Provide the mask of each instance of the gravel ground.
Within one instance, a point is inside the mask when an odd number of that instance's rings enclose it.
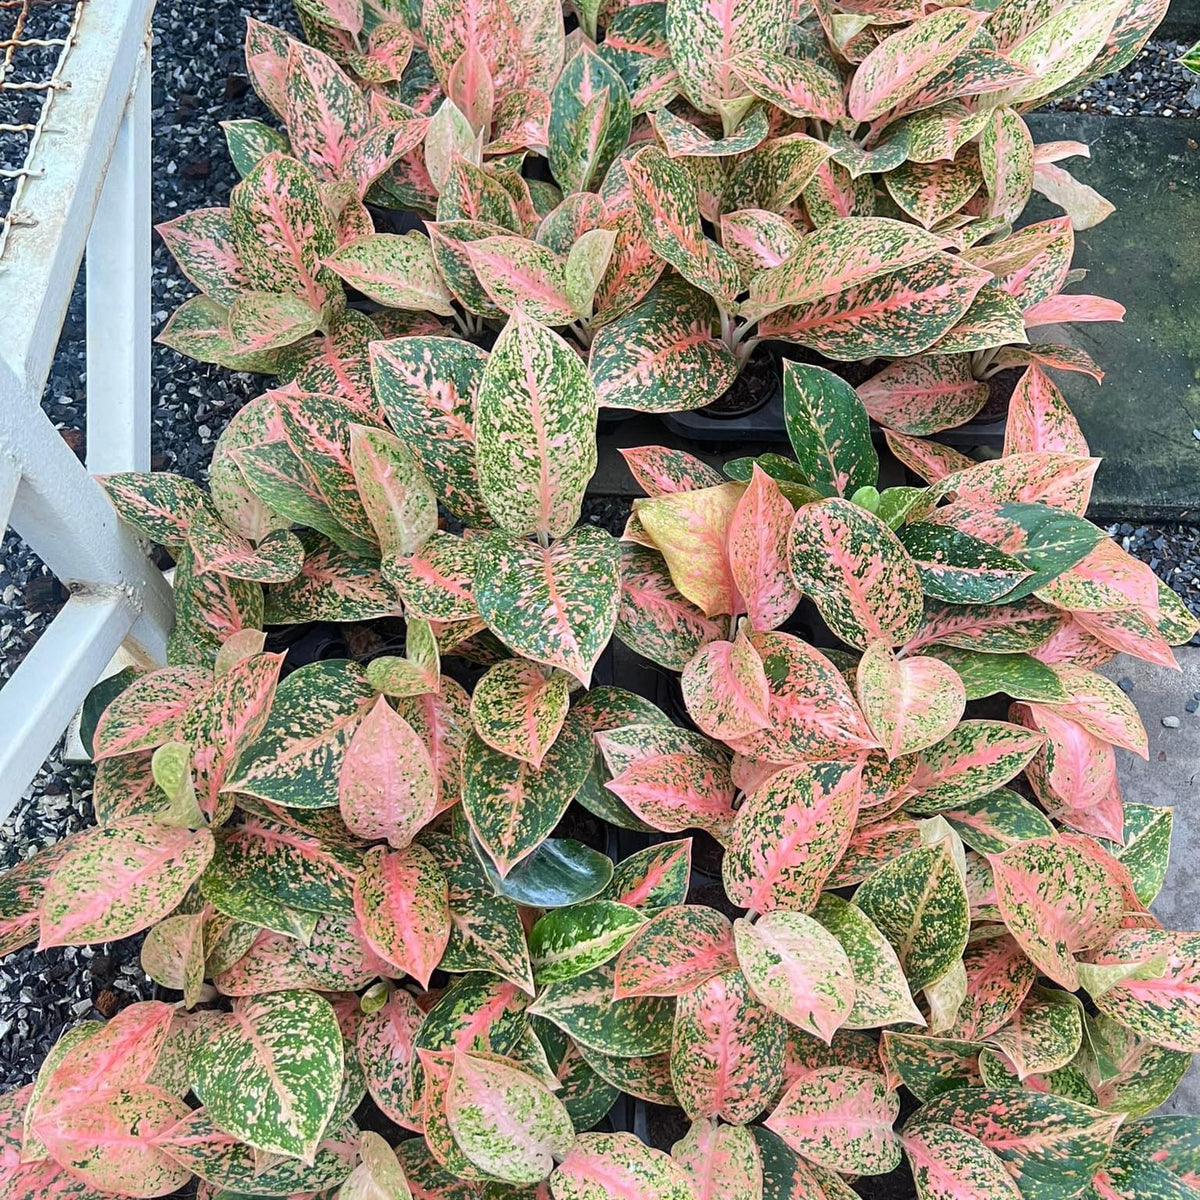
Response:
[[[227,4],[187,6],[161,0],[155,16],[154,125],[154,218],[160,222],[197,207],[223,203],[237,178],[216,130],[218,120],[267,115],[245,79],[241,48],[246,11],[287,29],[297,27],[289,0],[255,0],[251,9]],[[115,946],[19,951],[0,962],[0,1093],[32,1079],[44,1054],[63,1029],[83,1019],[106,1016],[133,999],[149,995],[150,985],[139,967],[137,939]],[[203,480],[214,439],[235,411],[260,389],[261,379],[194,363],[155,345],[154,356],[153,466]],[[1200,105],[1200,83],[1175,64],[1183,44],[1153,41],[1122,75],[1098,82],[1057,107],[1107,113],[1193,116]],[[90,822],[91,768],[64,764],[58,749],[0,832],[0,870]],[[6,534],[0,547],[0,682],[12,673],[66,597],[58,584],[14,534]],[[1200,531],[1179,526],[1118,526],[1110,531],[1177,590],[1193,610],[1200,613]],[[85,412],[83,295],[80,280],[42,405],[74,448],[82,453]],[[153,255],[153,317],[156,330],[193,291],[156,238]],[[584,518],[618,533],[624,517],[625,503],[599,498],[589,501]]]

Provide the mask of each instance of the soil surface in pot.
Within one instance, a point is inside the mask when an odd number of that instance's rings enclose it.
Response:
[[[780,385],[780,373],[774,354],[766,346],[759,346],[751,355],[747,363],[732,385],[717,399],[700,410],[707,416],[720,419],[730,419],[748,414],[762,407],[771,397]]]

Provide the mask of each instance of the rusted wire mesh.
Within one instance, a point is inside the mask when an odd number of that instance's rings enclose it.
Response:
[[[51,119],[55,92],[67,86],[62,69],[74,39],[84,0],[0,0],[0,205],[0,258],[4,253],[11,231],[31,219],[21,211],[21,198],[27,180],[37,172],[35,158],[38,144]]]

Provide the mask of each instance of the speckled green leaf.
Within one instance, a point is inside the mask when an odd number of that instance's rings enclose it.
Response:
[[[492,1176],[514,1183],[534,1183],[548,1176],[555,1160],[565,1156],[575,1136],[569,1115],[559,1099],[536,1078],[490,1057],[456,1053],[446,1100],[446,1115],[456,1143],[473,1165]]]
[[[689,283],[730,306],[740,290],[740,275],[735,260],[721,247],[704,235],[694,178],[683,165],[674,162],[654,145],[642,149],[625,165],[643,235],[658,255],[676,268]]]
[[[1186,1052],[1158,1046],[1103,1014],[1084,1017],[1084,1044],[1078,1060],[1095,1092],[1097,1105],[1109,1111],[1126,1112],[1131,1117],[1143,1116],[1157,1108],[1169,1098],[1191,1063],[1191,1055]]]
[[[529,949],[536,984],[542,985],[576,977],[604,964],[617,955],[646,919],[632,907],[611,900],[598,900],[580,905],[552,910],[540,918],[529,932]]]
[[[1002,1051],[1014,1065],[1019,1079],[1024,1080],[1029,1076],[1046,1074],[1070,1063],[1080,1049],[1083,1033],[1083,1011],[1081,1002],[1074,996],[1064,992],[1035,986],[1027,996],[1008,1023],[989,1037],[989,1044]]]
[[[475,570],[474,591],[480,614],[510,649],[528,658],[565,670],[587,684],[591,672],[615,625],[620,592],[618,545],[608,534],[591,526],[580,526],[547,549],[497,533],[483,540]]]
[[[670,1052],[641,1057],[626,1057],[605,1054],[585,1046],[578,1046],[578,1050],[589,1069],[617,1091],[652,1103],[679,1106],[670,1078]]]
[[[539,531],[558,536],[566,533],[577,520],[584,489],[597,464],[595,444],[596,397],[591,379],[577,355],[552,331],[519,313],[509,321],[490,354],[479,387],[475,416],[481,490],[493,518],[515,537]]]
[[[260,1150],[311,1160],[335,1105],[342,1074],[342,1039],[332,1007],[314,992],[287,991],[240,1001],[212,1037],[199,1048],[193,1064],[195,1085],[213,1122]]]
[[[494,665],[477,683],[471,700],[471,718],[476,731],[488,745],[506,755],[539,768],[562,728],[569,705],[568,675],[556,673],[547,678],[537,666],[523,659],[509,659]]]
[[[921,163],[910,161],[883,176],[889,194],[896,203],[924,227],[930,229],[959,212],[978,190],[982,181],[978,159],[970,150],[949,162]],[[913,429],[908,432],[919,433],[921,429]]]
[[[465,244],[466,253],[476,276],[496,305],[505,313],[521,312],[531,320],[555,326],[567,324],[575,318],[576,310],[567,293],[566,258],[545,246],[525,238],[509,235],[484,237]]]
[[[453,310],[452,297],[437,272],[429,238],[414,231],[408,234],[371,234],[351,241],[341,246],[325,260],[328,266],[354,288],[387,307],[416,311],[428,311],[449,316]]]
[[[977,700],[999,693],[1018,699],[1054,704],[1064,702],[1069,694],[1061,679],[1053,670],[1029,654],[1014,653],[1000,654],[977,652],[960,648],[930,647],[928,653],[953,667],[963,681],[968,700]]]
[[[1052,836],[1054,829],[1048,818],[1028,801],[1007,788],[999,788],[981,797],[941,813],[968,846],[982,854],[1000,853],[1020,841]]]
[[[484,973],[471,973],[455,981],[428,1010],[414,1038],[415,1047],[434,1051],[449,1050],[503,1054],[511,1052],[526,1025],[525,1013],[529,1003],[528,996],[514,984]]]
[[[611,899],[650,912],[673,905],[681,905],[687,893],[690,881],[691,855],[691,839],[659,843],[636,852],[616,865],[611,882],[602,894],[602,898]]]
[[[1174,809],[1170,807],[1126,802],[1124,809],[1124,844],[1112,848],[1115,857],[1129,870],[1136,893],[1141,901],[1148,905],[1155,899],[1162,887],[1168,866]]]
[[[167,667],[138,676],[104,708],[96,725],[93,740],[93,761],[155,747],[171,740],[176,736],[189,709],[202,701],[209,691],[211,680],[208,671],[192,667]]]
[[[1026,1200],[1061,1200],[1078,1195],[1108,1154],[1120,1118],[1064,1098],[1018,1089],[967,1088],[950,1091],[922,1110],[913,1130],[926,1129],[931,1123],[949,1125],[979,1139],[1001,1159]]]
[[[831,893],[824,893],[813,911],[813,917],[838,940],[850,963],[854,983],[853,1006],[841,1024],[847,1029],[867,1029],[890,1024],[920,1024],[923,1020],[914,1002],[895,951],[890,943],[862,910]]]
[[[646,996],[674,997],[697,987],[716,975],[737,968],[737,959],[731,924],[723,914],[704,906],[679,903],[665,908],[653,915],[649,922],[637,930],[622,950],[615,965],[614,994],[619,997]]]
[[[726,892],[733,903],[765,913],[780,908],[807,913],[815,905],[823,884],[847,847],[858,808],[857,790],[844,786],[850,781],[845,766],[824,777],[803,765],[784,768],[756,788],[739,811],[721,869]]]
[[[772,212],[783,212],[794,203],[829,156],[830,150],[826,144],[804,134],[796,133],[770,139],[737,161],[722,198],[722,206],[727,209],[762,209]]]
[[[848,496],[861,487],[876,485],[878,473],[878,457],[871,442],[867,414],[855,391],[843,380],[823,368],[784,361],[784,414],[787,433],[801,468],[814,486],[831,494]]]
[[[1021,1195],[1001,1159],[974,1136],[950,1125],[923,1121],[919,1127],[905,1129],[902,1141],[920,1200],[1020,1200]]]
[[[223,305],[232,305],[245,285],[237,252],[233,245],[228,208],[203,208],[157,225],[155,231],[160,235],[185,276],[206,295]],[[269,148],[287,150],[286,139],[282,139],[283,145]],[[229,125],[252,124],[248,122],[230,122]]]
[[[343,660],[331,660],[306,666],[290,674],[277,689],[269,717],[257,738],[238,759],[237,771],[225,789],[249,794],[291,808],[329,808],[337,803],[338,777],[346,747],[374,698],[361,667]]]
[[[551,1177],[550,1186],[554,1200],[696,1200],[686,1173],[663,1152],[648,1147],[632,1133],[619,1132],[604,1134],[590,1133],[579,1136],[567,1156]]]
[[[541,1018],[533,1017],[530,1021],[530,1028],[543,1046],[544,1056],[560,1085],[556,1093],[567,1109],[577,1132],[582,1132],[595,1126],[606,1116],[618,1099],[619,1089],[600,1075],[584,1057],[582,1049],[560,1029]],[[604,1058],[589,1050],[589,1055]]]
[[[384,556],[403,556],[411,554],[437,527],[437,497],[413,455],[398,438],[384,431],[353,424],[350,428],[350,459],[360,498]]]
[[[888,1089],[883,1075],[849,1066],[829,1066],[804,1074],[790,1087],[766,1121],[765,1126],[805,1158],[831,1169],[859,1174],[885,1174],[899,1164],[900,1142],[892,1127],[899,1108],[898,1096]]]
[[[912,989],[921,989],[938,980],[960,959],[967,942],[969,919],[966,889],[947,841],[902,853],[868,877],[855,893],[854,903],[874,922],[896,951]]]
[[[978,1043],[885,1029],[880,1046],[880,1055],[889,1078],[896,1084],[902,1083],[923,1103],[944,1092],[960,1087],[977,1085],[980,1081],[978,1058],[982,1046]]]
[[[670,1047],[674,1004],[668,999],[641,996],[616,1000],[613,995],[614,971],[612,965],[604,965],[571,979],[549,984],[529,1012],[545,1018],[571,1036],[576,1042],[604,1053],[624,1057],[641,1057],[661,1053]]]
[[[378,560],[342,549],[326,537],[304,529],[299,536],[306,553],[301,573],[293,581],[272,587],[267,595],[263,617],[268,624],[295,624],[311,621],[358,621],[398,614],[399,602],[380,574]]]
[[[769,126],[765,110],[753,109],[728,137],[714,138],[698,125],[683,119],[665,107],[649,113],[651,122],[669,156],[673,158],[722,157],[738,155],[754,149],[768,136]]]
[[[816,603],[826,621],[842,639],[860,647],[875,639],[897,645],[913,635],[920,621],[920,581],[916,566],[894,534],[882,521],[846,500],[832,499],[799,510],[790,534],[790,554],[793,579]]]
[[[741,970],[734,969],[712,977],[677,999],[671,1050],[671,1078],[681,1105],[692,1119],[718,1115],[735,1124],[746,1123],[765,1108],[782,1081],[785,1021],[755,998]]]
[[[855,684],[859,705],[890,759],[922,750],[940,741],[953,731],[964,711],[966,696],[962,682],[952,667],[930,656],[897,658],[889,646],[881,642],[875,642],[867,647],[856,669]]]
[[[166,472],[129,472],[98,476],[98,481],[121,518],[148,539],[170,547],[185,544],[193,515],[207,505],[208,501],[202,489],[184,477]]]
[[[472,829],[503,877],[551,833],[593,763],[589,729],[583,720],[569,715],[559,736],[538,769],[489,747],[476,733],[471,735],[464,749],[464,808]]]
[[[598,184],[615,156],[628,142],[632,118],[629,95],[622,77],[594,50],[585,46],[572,55],[551,91],[548,160],[555,179],[567,193],[591,190]]]
[[[417,460],[439,499],[454,515],[473,525],[486,524],[486,511],[479,489],[475,462],[474,403],[487,357],[483,350],[462,340],[436,337],[407,337],[373,345],[370,352],[372,378],[377,395],[392,428]]]
[[[1039,735],[1007,722],[984,720],[968,720],[960,723],[950,735],[922,752],[913,787],[920,797],[918,811],[927,813],[981,798],[1013,778],[1036,754],[1042,743]]]

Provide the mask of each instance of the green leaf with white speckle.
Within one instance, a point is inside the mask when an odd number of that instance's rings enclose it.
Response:
[[[535,982],[540,985],[549,984],[583,974],[615,957],[646,919],[636,909],[614,901],[600,900],[550,911],[536,922],[529,934],[529,946]]]

